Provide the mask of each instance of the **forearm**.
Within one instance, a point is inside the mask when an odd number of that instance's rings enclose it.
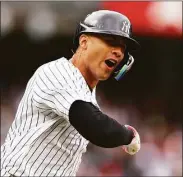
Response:
[[[107,148],[111,148],[129,144],[132,140],[133,136],[133,132],[132,131],[127,129],[125,126],[121,125],[115,120],[104,114],[96,107],[92,104],[91,103],[78,100],[73,103],[70,108],[69,115],[69,119],[71,124],[81,135],[92,143],[98,146]]]

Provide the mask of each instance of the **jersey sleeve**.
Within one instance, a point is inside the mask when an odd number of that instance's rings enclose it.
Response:
[[[85,100],[85,98],[80,89],[75,86],[74,83],[71,82],[67,84],[62,80],[63,78],[57,76],[57,77],[53,75],[53,71],[52,73],[48,68],[43,67],[38,70],[34,84],[33,90],[32,94],[34,94],[32,98],[35,105],[35,106],[43,112],[47,110],[51,110],[57,114],[58,115],[66,119],[67,120],[69,120],[68,115],[69,117],[69,110],[73,102],[77,100]]]
[[[92,143],[98,146],[106,148],[112,148],[117,147],[123,145],[129,145],[132,140],[134,136],[134,133],[123,125],[120,124],[114,119],[101,112],[96,106],[89,102],[81,101],[79,100],[74,102],[71,106],[69,113],[69,119],[71,124],[84,138],[88,140]],[[82,111],[78,111],[81,110],[82,108]]]

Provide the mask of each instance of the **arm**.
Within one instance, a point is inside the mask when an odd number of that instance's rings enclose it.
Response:
[[[69,120],[70,122],[81,135],[92,143],[98,146],[107,148],[111,148],[119,146],[124,145],[130,144],[133,138],[133,132],[125,127],[124,125],[121,125],[116,121],[108,116],[104,114],[96,107],[91,103],[79,100],[76,100],[71,106],[69,112]]]

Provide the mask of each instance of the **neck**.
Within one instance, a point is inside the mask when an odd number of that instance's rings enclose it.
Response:
[[[96,88],[97,83],[98,85],[98,80],[94,77],[90,70],[88,69],[84,63],[84,59],[80,57],[82,56],[77,54],[79,53],[75,53],[72,57],[71,60],[72,64],[79,69],[81,73],[89,87],[91,91],[92,91],[95,86]]]

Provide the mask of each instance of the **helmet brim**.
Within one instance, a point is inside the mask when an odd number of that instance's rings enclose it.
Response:
[[[101,34],[107,35],[111,35],[119,37],[123,38],[127,46],[127,48],[129,52],[134,51],[136,51],[140,49],[140,44],[134,39],[128,36],[124,33],[120,32],[120,33],[117,31],[111,31],[101,30],[89,28],[88,29],[84,29],[86,30],[80,32],[80,35],[84,33],[94,34],[98,34],[103,35]]]

